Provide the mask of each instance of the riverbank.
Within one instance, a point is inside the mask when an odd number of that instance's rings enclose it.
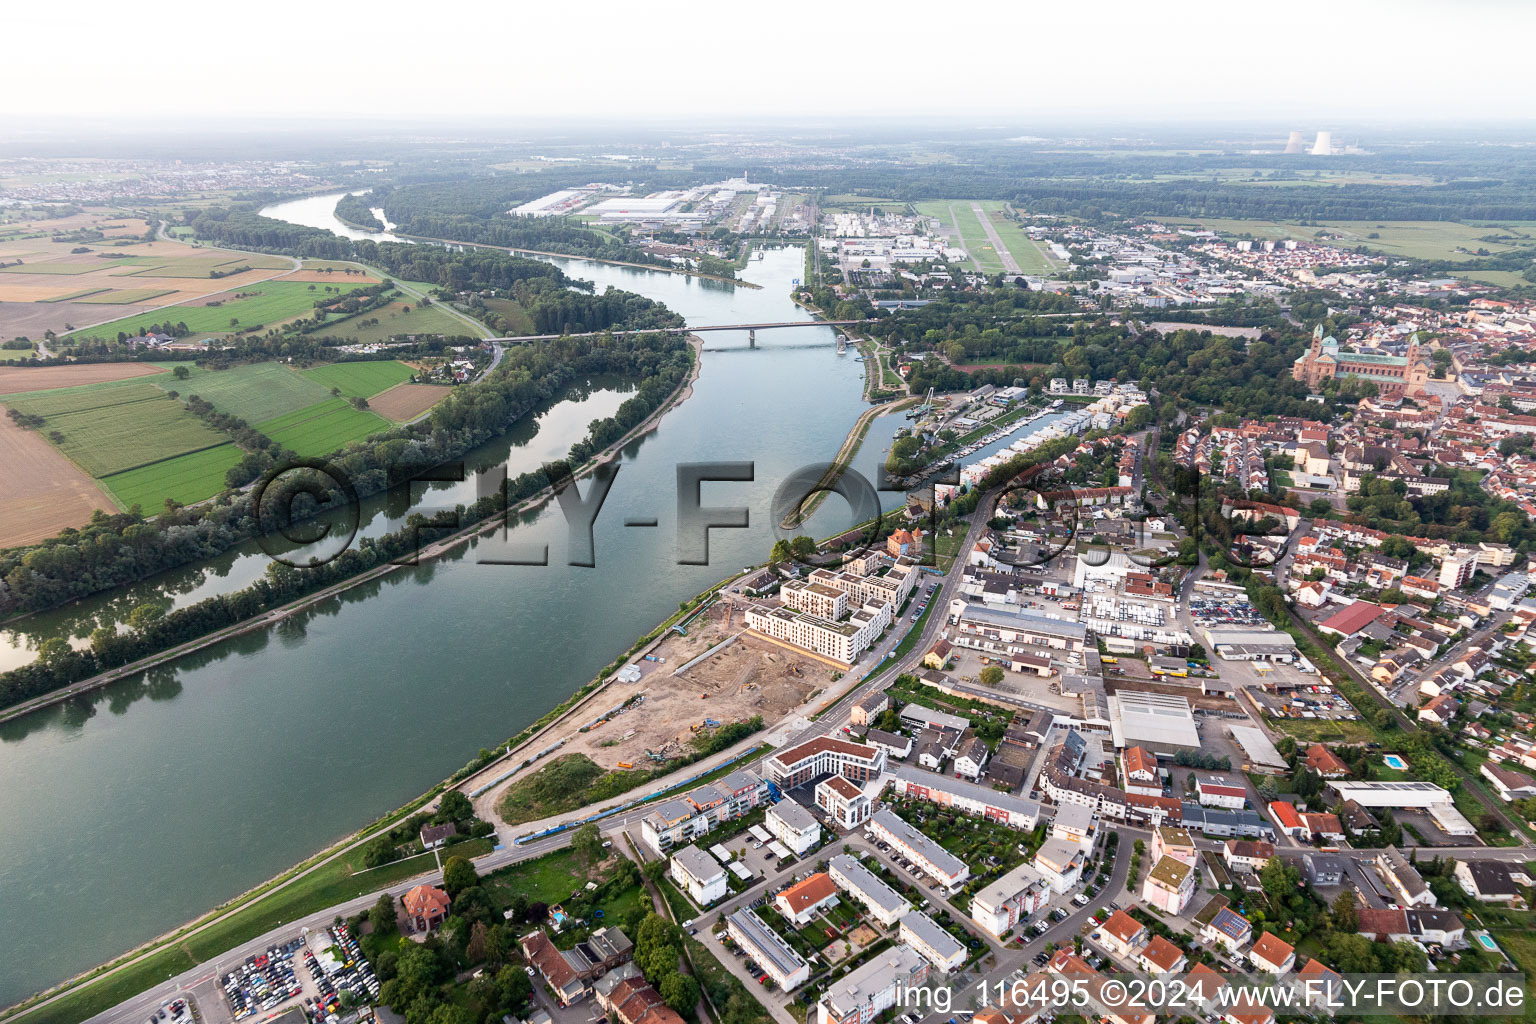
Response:
[[[393,232],[399,239],[420,243],[491,249],[516,254],[525,254],[560,259],[570,259],[612,266],[677,274],[689,277],[718,281],[755,289],[762,289],[761,285],[741,279],[701,273],[668,265],[616,260],[550,251],[529,249],[405,234],[400,232]]]
[[[909,396],[880,405],[873,406],[863,412],[850,430],[829,468],[817,482],[816,489],[808,499],[781,520],[780,527],[787,530],[796,529],[811,517],[856,456],[874,419],[917,402],[916,396]]]
[[[414,563],[387,563],[236,624],[40,696],[0,711],[0,723],[17,719],[155,667],[166,665],[188,654],[241,635],[275,625],[301,611],[405,567],[436,559],[480,536],[489,536],[514,516],[534,512],[555,496],[553,487],[548,487],[498,514],[433,543],[419,551]],[[574,481],[585,478],[612,459],[626,445],[655,429],[663,416],[690,398],[702,365],[702,339],[690,333],[688,341],[692,355],[690,371],[671,396],[638,425],[571,472]]]

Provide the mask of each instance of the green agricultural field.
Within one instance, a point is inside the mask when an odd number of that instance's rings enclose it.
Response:
[[[193,332],[226,332],[231,330],[231,320],[236,319],[241,327],[272,325],[313,311],[315,301],[325,296],[323,285],[298,282],[268,281],[235,289],[248,297],[236,299],[231,292],[212,297],[222,305],[214,306],[185,304],[130,316],[114,322],[72,333],[76,335],[111,337],[120,331],[132,334],[157,323],[184,322]]]
[[[188,380],[178,380],[172,375],[155,378],[156,385],[168,390],[173,389],[184,395],[196,395],[212,404],[221,411],[238,417],[252,424],[269,420],[313,405],[328,398],[328,388],[321,386],[301,372],[277,362],[265,362],[216,371],[195,370]]]
[[[257,429],[281,445],[302,457],[317,457],[336,451],[348,443],[387,429],[392,425],[375,413],[353,409],[346,399],[330,398],[301,410],[257,424]]]
[[[85,296],[77,297],[74,301],[89,303],[112,304],[128,304],[148,301],[161,296],[172,294],[176,289],[154,288],[111,290],[98,292]]]
[[[397,335],[427,335],[474,336],[475,332],[469,325],[432,305],[423,307],[408,298],[402,301],[395,301],[381,308],[343,320],[334,321],[326,325],[325,332],[349,338],[360,344],[384,342]],[[377,319],[379,323],[366,326],[359,326],[363,320]],[[402,311],[407,304],[411,307],[409,312]]]
[[[137,378],[97,388],[85,387],[11,399],[6,403],[20,411],[45,417],[40,432],[91,476],[101,477],[228,442],[228,438],[210,428],[159,387]]]
[[[225,473],[240,461],[242,453],[236,445],[230,443],[180,456],[105,477],[101,481],[125,509],[139,504],[146,512],[152,513],[160,509],[167,497],[183,504],[191,504],[214,496],[226,489]]]
[[[409,366],[397,361],[361,361],[330,364],[302,371],[302,375],[328,391],[336,387],[345,398],[358,397],[369,398],[410,379],[414,372]]]
[[[1383,254],[1435,260],[1468,261],[1476,258],[1475,251],[1485,248],[1489,254],[1499,254],[1530,244],[1536,237],[1526,225],[1510,229],[1445,221],[1334,221],[1308,225],[1272,221],[1205,218],[1198,220],[1175,218],[1166,222],[1174,226],[1198,225],[1225,235],[1250,236],[1256,239],[1316,241],[1352,249],[1361,246]],[[1517,236],[1519,243],[1481,241],[1493,235]],[[1339,238],[1317,238],[1319,232]]]

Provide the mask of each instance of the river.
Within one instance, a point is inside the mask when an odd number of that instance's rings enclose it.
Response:
[[[267,631],[234,639],[78,700],[0,727],[0,891],[7,893],[7,919],[27,926],[0,930],[0,1005],[11,1002],[165,931],[271,876],[413,796],[546,712],[690,596],[766,554],[775,539],[771,495],[792,469],[830,458],[861,410],[861,362],[836,352],[829,327],[762,331],[753,350],[743,332],[711,333],[693,396],[629,446],[595,529],[596,568],[570,568],[563,519],[553,506],[511,532],[513,540],[549,544],[549,567],[479,564],[505,542],[484,540],[450,557],[357,588]],[[803,251],[785,248],[749,264],[746,274],[760,290],[641,269],[556,259],[571,275],[652,296],[697,324],[807,320],[787,292],[803,271]],[[703,484],[703,504],[749,507],[750,529],[710,531],[708,565],[676,564],[676,465],[706,460],[755,462],[753,482]],[[546,412],[530,438],[504,438],[468,460],[472,467],[510,461],[514,474],[564,450],[623,397],[620,390],[598,383]],[[215,562],[97,602],[99,615],[111,617],[164,589],[179,603],[243,585],[266,564],[258,552],[242,548]],[[333,195],[263,212],[337,230]],[[809,532],[828,535],[850,522],[847,505],[833,498],[814,517]],[[364,508],[364,529],[387,530],[406,511],[378,498]],[[473,481],[418,498],[419,512],[474,497]],[[56,628],[74,633],[86,611],[56,612]],[[629,517],[657,519],[655,528],[625,528]],[[19,633],[49,627],[42,616]],[[877,422],[871,442],[891,434]]]

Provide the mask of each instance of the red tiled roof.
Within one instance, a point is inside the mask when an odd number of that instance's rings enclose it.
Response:
[[[1305,828],[1304,824],[1294,805],[1288,802],[1277,800],[1270,803],[1269,810],[1283,829]]]
[[[781,893],[778,898],[788,906],[792,915],[797,916],[809,908],[836,894],[837,887],[828,874],[819,871]]]
[[[1113,936],[1122,943],[1127,942],[1145,927],[1123,910],[1117,910],[1102,926],[1103,931]]]
[[[1157,775],[1156,759],[1150,753],[1140,746],[1133,746],[1126,749],[1123,753],[1125,768],[1128,775],[1133,772],[1146,772]]]
[[[444,891],[433,886],[422,884],[410,889],[402,899],[403,906],[410,916],[428,918],[434,916],[446,916],[451,901]]]
[[[1336,631],[1345,635],[1352,635],[1371,623],[1387,611],[1380,606],[1366,601],[1357,601],[1320,623],[1319,627]]]
[[[1159,935],[1154,937],[1141,952],[1141,956],[1163,971],[1171,970],[1178,960],[1185,955],[1180,948],[1167,939]]]
[[[1324,745],[1319,743],[1312,746],[1306,752],[1306,762],[1309,768],[1321,773],[1347,772],[1347,765]]]
[[[1294,954],[1294,947],[1280,939],[1272,933],[1266,931],[1252,947],[1251,954],[1259,957],[1271,964],[1278,965],[1283,964],[1286,959]]]

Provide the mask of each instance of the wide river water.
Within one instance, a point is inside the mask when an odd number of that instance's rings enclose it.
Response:
[[[510,532],[513,541],[549,544],[549,567],[480,564],[505,543],[497,538],[349,591],[271,629],[215,645],[163,668],[0,727],[0,883],[14,927],[0,929],[0,1005],[5,1005],[151,938],[260,882],[412,797],[549,710],[693,594],[766,555],[777,535],[770,512],[772,495],[791,470],[832,457],[861,409],[861,361],[836,352],[830,327],[762,331],[751,350],[745,332],[710,332],[694,394],[651,433],[630,444],[594,530],[596,568],[569,567],[563,518],[553,505]],[[574,276],[644,294],[673,308],[694,325],[809,320],[787,295],[805,265],[800,248],[770,251],[743,274],[761,289],[577,260],[554,260]],[[268,563],[253,543],[211,562],[18,624],[0,637],[0,668],[32,659],[37,642],[55,634],[82,640],[96,626],[156,597],[184,603],[247,585]],[[625,397],[623,382],[593,380],[467,460],[473,470],[505,465],[512,477],[566,451],[593,419],[610,414]],[[697,461],[752,461],[753,482],[703,484],[703,505],[749,507],[750,528],[711,530],[708,565],[677,564],[676,466]],[[268,215],[361,236],[334,220],[332,195],[271,207]],[[901,415],[877,419],[855,464],[871,479]],[[361,530],[376,534],[397,527],[410,510],[380,498],[364,503]],[[438,485],[415,498],[417,512],[474,500],[475,483]],[[848,505],[834,497],[817,512],[806,532],[827,536],[851,522]],[[624,527],[629,517],[657,519],[655,528]]]

